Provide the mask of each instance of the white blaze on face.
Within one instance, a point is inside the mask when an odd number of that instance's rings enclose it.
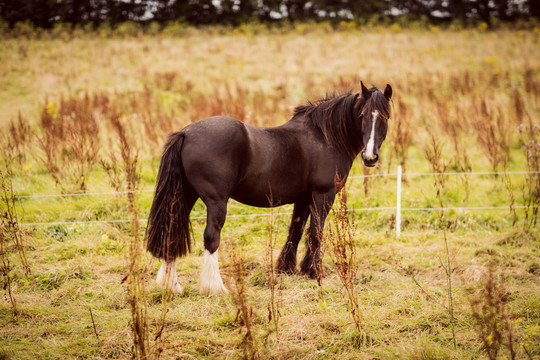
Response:
[[[364,155],[366,160],[371,160],[375,158],[374,151],[374,146],[375,132],[376,122],[379,114],[380,113],[376,110],[372,112],[372,127],[369,140],[366,146],[365,152]]]

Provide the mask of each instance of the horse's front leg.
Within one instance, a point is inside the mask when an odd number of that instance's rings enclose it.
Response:
[[[220,275],[218,260],[218,250],[220,242],[220,233],[225,221],[227,209],[227,201],[209,201],[207,204],[207,222],[204,234],[204,246],[205,246],[203,267],[200,275],[199,290],[202,295],[218,295],[227,291]]]
[[[309,214],[309,202],[305,201],[300,201],[295,203],[287,240],[282,250],[278,259],[276,269],[281,272],[292,274],[296,272],[296,257],[298,245],[302,237]]]
[[[323,232],[325,221],[334,201],[336,192],[334,188],[330,191],[325,193],[313,193],[312,197],[312,201],[310,206],[311,220],[309,231],[306,241],[306,254],[300,266],[301,273],[309,276],[312,278],[319,278],[322,274],[322,262],[321,243],[323,236]]]

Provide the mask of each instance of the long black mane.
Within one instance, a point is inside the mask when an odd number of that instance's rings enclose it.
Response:
[[[302,105],[295,108],[294,116],[302,115],[309,119],[322,133],[327,143],[340,150],[346,153],[353,159],[363,147],[361,132],[361,113],[367,111],[368,115],[376,109],[386,120],[390,115],[390,107],[388,101],[380,90],[374,87],[370,89],[370,96],[367,100],[358,93],[353,93],[349,92],[339,95],[331,95],[315,102],[310,102],[306,105]]]
[[[377,110],[384,120],[388,120],[390,116],[390,101],[386,97],[382,91],[374,87],[370,89],[371,95],[365,106],[362,110],[369,114],[376,110]]]

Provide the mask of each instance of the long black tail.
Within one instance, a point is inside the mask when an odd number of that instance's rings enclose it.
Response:
[[[147,249],[153,256],[170,261],[178,257],[188,254],[191,250],[191,230],[189,216],[192,206],[187,205],[185,199],[193,196],[194,190],[186,179],[181,158],[181,151],[184,137],[182,133],[177,132],[170,135],[165,145],[157,178],[155,194],[150,213],[146,233],[146,243]]]

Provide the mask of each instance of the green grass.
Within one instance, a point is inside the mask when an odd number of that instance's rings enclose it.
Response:
[[[468,125],[459,131],[461,147],[471,160],[472,172],[493,170],[471,124],[480,117],[474,106],[481,98],[498,107],[509,128],[508,171],[527,170],[512,104],[512,90],[519,90],[532,123],[538,123],[540,112],[539,91],[526,90],[526,69],[531,69],[530,82],[540,90],[539,31],[355,31],[327,32],[316,28],[305,32],[209,34],[203,30],[187,32],[184,37],[153,37],[106,39],[88,36],[63,40],[4,39],[0,44],[0,124],[7,125],[20,112],[35,133],[22,147],[23,161],[14,163],[13,185],[18,195],[57,194],[62,191],[42,165],[39,117],[47,102],[59,105],[62,98],[104,93],[134,127],[141,177],[140,189],[153,190],[162,145],[167,132],[217,111],[242,115],[247,123],[269,126],[287,121],[294,106],[320,97],[324,92],[357,87],[360,79],[381,87],[390,82],[394,89],[394,117],[398,118],[407,106],[412,140],[407,152],[406,171],[412,173],[432,172],[424,152],[430,130],[443,142],[443,158],[452,164],[455,153],[437,111],[437,100],[446,103],[451,119]],[[510,210],[448,210],[442,223],[434,211],[403,211],[401,238],[395,239],[394,210],[354,212],[359,272],[356,285],[367,339],[361,349],[332,260],[326,255],[323,266],[327,275],[322,281],[322,297],[317,282],[300,276],[279,276],[276,292],[280,314],[278,336],[268,318],[270,291],[265,278],[265,255],[271,217],[235,217],[230,215],[271,214],[270,210],[247,207],[231,200],[220,249],[220,265],[226,286],[233,288],[233,241],[242,249],[249,305],[253,308],[252,326],[261,357],[279,359],[456,359],[487,358],[472,325],[470,298],[483,286],[489,266],[493,265],[508,288],[505,305],[513,327],[517,357],[540,356],[540,232],[538,227],[525,228],[523,209],[518,210],[518,223],[513,225]],[[22,226],[31,275],[24,275],[14,248],[9,248],[15,296],[20,314],[14,317],[7,297],[0,298],[0,359],[131,358],[130,308],[122,280],[126,275],[130,223],[99,223]],[[236,306],[229,295],[206,298],[198,294],[198,276],[202,264],[204,219],[193,219],[195,243],[192,254],[178,261],[178,276],[185,293],[168,301],[162,343],[162,358],[241,358],[244,330],[238,319]],[[106,195],[24,198],[17,205],[20,223],[105,221],[130,218],[125,195]],[[509,195],[500,176],[469,175],[467,184],[460,175],[447,178],[445,204],[450,207],[509,206]],[[367,190],[361,177],[352,177],[347,184],[349,208],[395,207],[395,176],[369,178]],[[403,184],[402,208],[439,207],[432,176],[409,176]],[[164,300],[154,282],[160,262],[144,253],[150,339],[155,337]],[[441,226],[446,226],[452,266],[457,350],[453,345],[447,305],[446,273],[441,265],[446,256]],[[370,173],[395,173],[398,161],[394,118],[381,155],[382,165]],[[108,114],[100,113],[101,159],[117,151],[117,140],[108,122]],[[106,172],[97,165],[88,176],[87,193],[112,191]],[[285,241],[290,215],[274,215],[273,230],[277,238],[274,259]],[[510,175],[517,206],[523,204],[524,175]],[[153,193],[143,192],[138,199],[141,219],[147,218]],[[144,115],[156,123],[155,135],[143,127]],[[205,216],[205,204],[198,202],[191,215],[195,217]],[[355,163],[351,175],[364,175],[362,164]],[[291,205],[272,210],[274,214],[292,212]],[[302,240],[298,261],[306,250]],[[98,336],[94,334],[91,307]],[[143,239],[144,221],[139,237]]]

